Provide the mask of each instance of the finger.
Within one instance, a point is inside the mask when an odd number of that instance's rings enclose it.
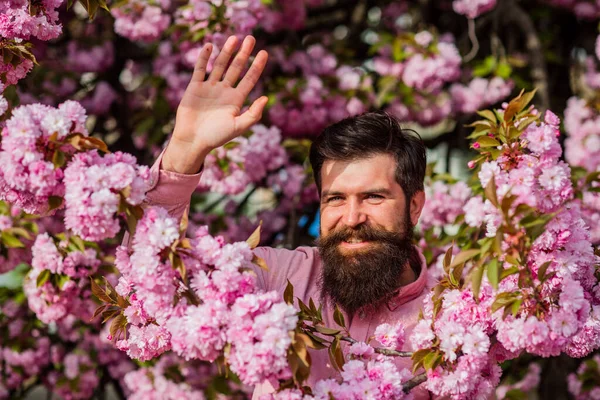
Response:
[[[225,75],[224,81],[228,83],[234,87],[241,73],[246,65],[249,58],[255,45],[256,41],[254,37],[250,36],[246,36],[238,53],[235,57],[228,69]]]
[[[248,96],[251,91],[254,87],[258,81],[266,65],[268,58],[268,53],[262,49],[256,56],[251,66],[245,75],[240,82],[237,87],[243,94],[245,97]]]
[[[262,118],[262,114],[265,107],[268,101],[268,97],[262,96],[255,100],[248,110],[243,113],[235,119],[235,130],[238,135],[246,131],[253,125],[257,123]]]
[[[221,79],[223,74],[236,47],[237,43],[237,38],[234,36],[230,36],[225,43],[221,51],[217,57],[214,64],[213,68],[209,76],[208,81],[217,81]]]
[[[204,81],[206,73],[207,65],[211,55],[212,51],[212,44],[208,43],[203,46],[201,50],[195,65],[191,81],[196,81],[200,82]]]

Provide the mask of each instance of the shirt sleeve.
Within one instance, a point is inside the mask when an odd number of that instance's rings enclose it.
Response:
[[[194,174],[184,174],[162,170],[161,166],[164,153],[164,149],[151,168],[151,173],[150,188],[146,194],[146,198],[144,202],[144,207],[156,206],[165,208],[173,218],[180,219],[189,208],[190,200],[192,194],[198,185],[202,172]]]

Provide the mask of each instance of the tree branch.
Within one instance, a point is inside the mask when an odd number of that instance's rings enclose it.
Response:
[[[403,384],[403,389],[405,393],[409,392],[414,388],[427,380],[427,377],[425,373],[423,373],[414,377],[408,381]]]

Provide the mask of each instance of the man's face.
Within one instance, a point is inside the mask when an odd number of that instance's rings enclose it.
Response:
[[[321,197],[321,236],[318,243],[324,266],[322,281],[323,294],[328,296],[350,313],[365,305],[373,304],[389,295],[401,285],[410,282],[416,278],[408,265],[411,252],[412,228],[417,222],[424,203],[424,195],[421,191],[408,200],[395,178],[396,161],[389,154],[379,154],[368,158],[352,161],[325,161],[321,171],[322,188]]]
[[[412,200],[406,199],[403,190],[395,178],[396,161],[390,154],[379,154],[372,157],[353,161],[341,161],[329,160],[324,163],[321,172],[322,186],[320,207],[321,215],[321,236],[325,237],[337,229],[348,228],[355,228],[362,224],[380,228],[390,232],[402,232],[405,222],[405,211],[408,203],[409,209],[408,216],[412,226],[417,224],[424,202],[424,197],[422,193],[417,193]],[[340,251],[347,254],[368,249],[376,244],[367,241],[361,242],[352,241],[340,243]]]

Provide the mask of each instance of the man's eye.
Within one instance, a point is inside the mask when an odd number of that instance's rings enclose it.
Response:
[[[342,200],[342,197],[340,196],[334,196],[327,198],[327,202],[329,203],[330,202]]]
[[[367,197],[367,198],[372,199],[382,199],[385,198],[381,195],[373,194],[369,194]]]

